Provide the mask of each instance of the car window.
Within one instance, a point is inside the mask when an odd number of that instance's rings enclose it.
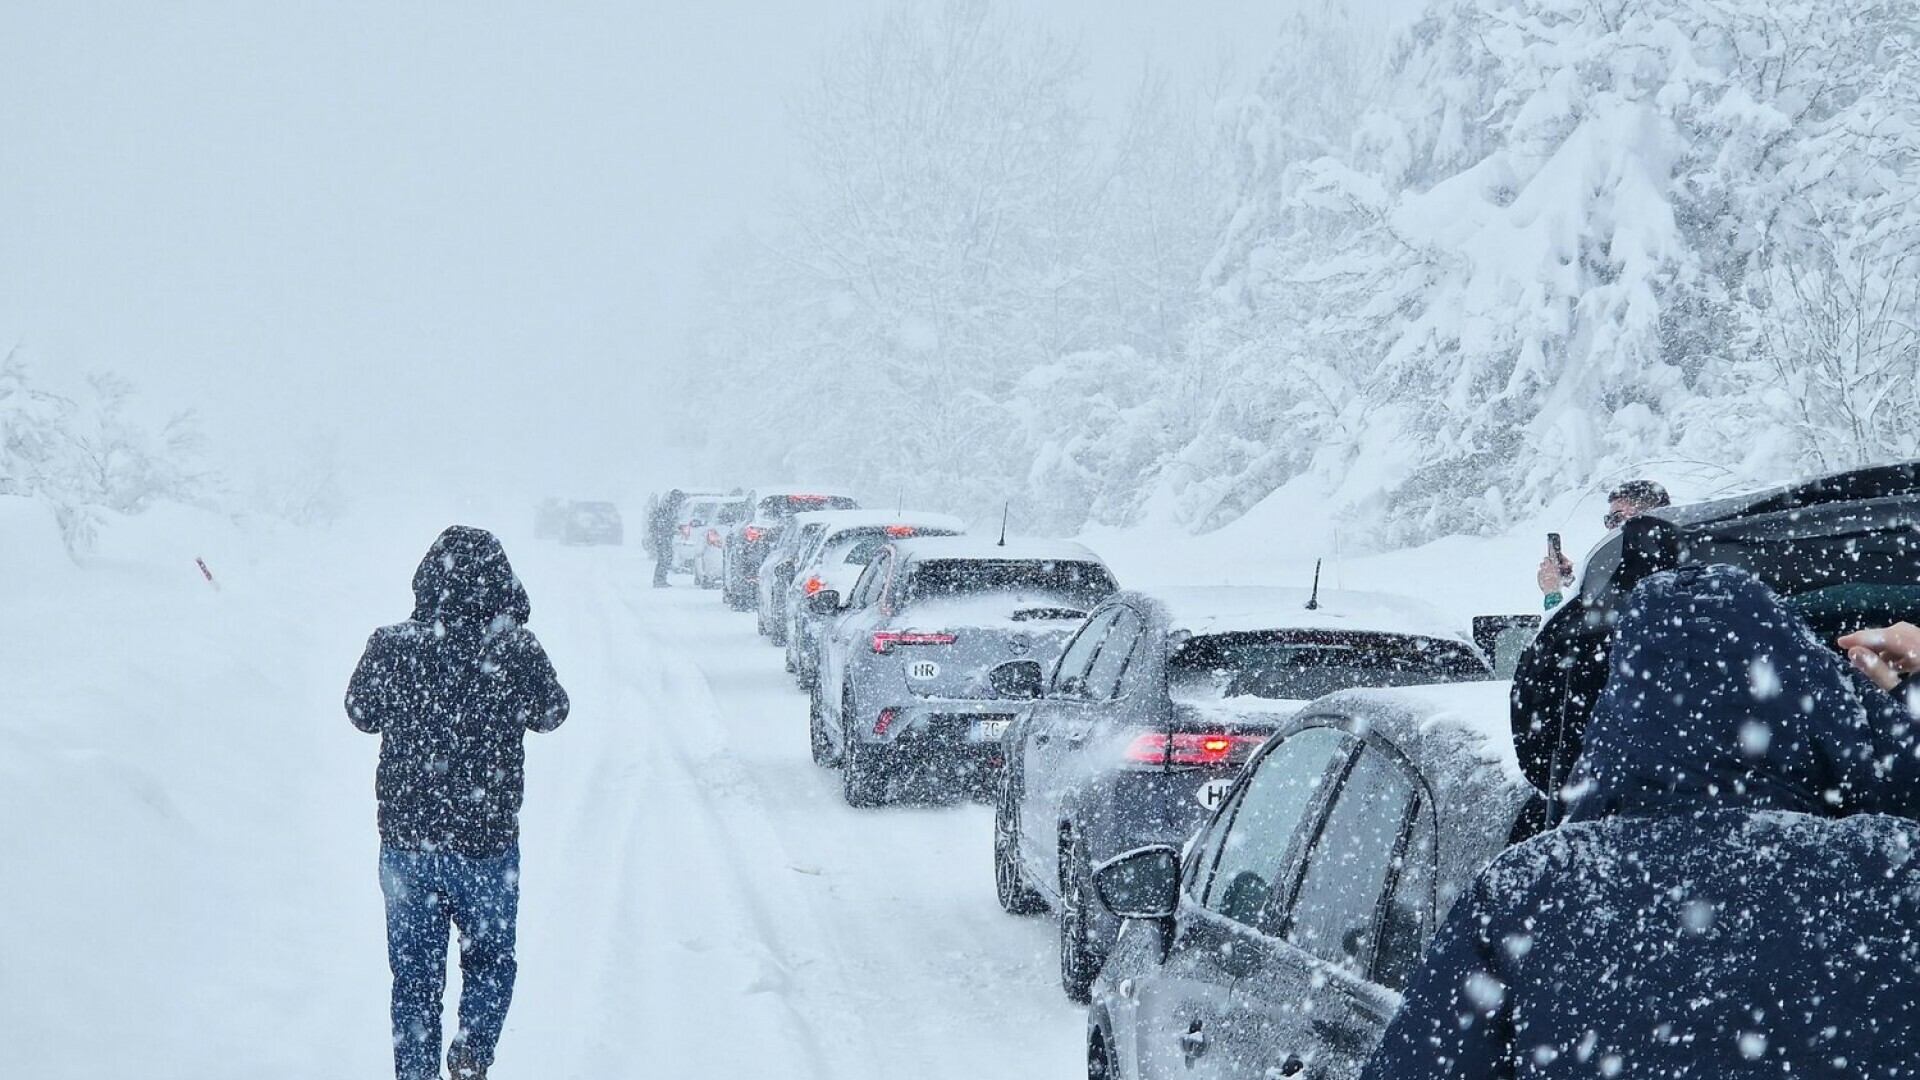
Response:
[[[1466,642],[1386,632],[1278,630],[1211,634],[1194,637],[1168,657],[1168,690],[1176,700],[1195,701],[1248,696],[1284,700],[1311,700],[1342,689],[1415,685],[1487,679],[1491,673],[1485,662]]]
[[[1378,936],[1380,941],[1372,980],[1392,990],[1401,990],[1417,968],[1435,929],[1437,913],[1436,823],[1430,800],[1418,798],[1412,832],[1394,866],[1394,880]]]
[[[938,559],[916,564],[910,585],[912,600],[1012,591],[1058,598],[1064,604],[1083,610],[1091,609],[1117,588],[1108,569],[1097,563],[1078,561],[989,559]]]
[[[1118,613],[1086,676],[1086,694],[1091,700],[1102,701],[1110,700],[1117,695],[1121,680],[1136,650],[1143,625],[1141,618],[1129,608],[1117,607]]]
[[[1276,886],[1286,880],[1299,835],[1305,832],[1331,778],[1340,774],[1357,740],[1335,728],[1313,727],[1292,734],[1265,755],[1237,793],[1234,802],[1214,819],[1212,849],[1202,849],[1202,862],[1192,883],[1201,906],[1249,926],[1259,926]]]
[[[877,600],[892,561],[892,554],[884,553],[868,563],[850,594],[849,607],[856,608],[865,608]]]
[[[1065,696],[1079,696],[1083,691],[1087,675],[1101,642],[1121,609],[1117,606],[1095,614],[1081,629],[1070,643],[1056,666],[1051,688],[1052,693]]]
[[[696,502],[690,504],[683,514],[682,521],[689,522],[710,523],[713,519],[716,504],[711,502]]]
[[[1375,935],[1385,892],[1407,837],[1409,819],[1415,808],[1415,784],[1405,767],[1374,746],[1365,747],[1343,783],[1310,854],[1297,892],[1288,907],[1283,936],[1304,950],[1362,975],[1376,943]]]
[[[731,525],[746,520],[750,509],[750,504],[743,502],[729,502],[720,504],[716,509],[713,523],[721,525]]]

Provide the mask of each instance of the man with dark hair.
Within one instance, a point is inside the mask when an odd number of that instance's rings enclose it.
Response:
[[[410,620],[375,631],[350,682],[345,703],[351,722],[362,731],[382,735],[376,787],[392,987],[391,1016],[397,1080],[438,1080],[441,1054],[441,1016],[450,925],[460,933],[462,984],[458,1031],[445,1057],[452,1080],[485,1080],[511,999],[516,972],[515,947],[519,873],[518,812],[523,798],[524,732],[551,732],[568,716],[569,702],[541,645],[526,627],[531,602],[495,537],[483,530],[456,525],[439,535],[413,576],[415,607]]]
[[[1663,486],[1651,480],[1636,479],[1621,483],[1608,494],[1608,509],[1603,518],[1603,527],[1609,531],[1619,528],[1626,520],[1646,510],[1671,505],[1671,499]],[[1574,583],[1576,568],[1563,552],[1551,552],[1541,560],[1535,580],[1543,593],[1544,610],[1551,611],[1563,601],[1565,589]]]

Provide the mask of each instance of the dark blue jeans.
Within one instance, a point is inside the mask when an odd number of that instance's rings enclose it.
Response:
[[[390,967],[393,975],[391,1013],[397,1080],[435,1080],[440,1076],[441,1024],[450,925],[460,931],[462,986],[456,1042],[475,1065],[490,1067],[510,1002],[517,968],[514,949],[518,899],[519,856],[517,847],[499,857],[479,859],[443,853],[412,852],[382,846],[380,872],[386,907]]]

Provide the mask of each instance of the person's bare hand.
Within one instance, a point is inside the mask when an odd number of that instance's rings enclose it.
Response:
[[[1544,594],[1561,591],[1573,576],[1573,565],[1564,555],[1557,560],[1551,555],[1547,555],[1540,563],[1536,578],[1539,589]]]
[[[1920,628],[1909,622],[1900,622],[1887,627],[1863,630],[1840,637],[1836,644],[1846,652],[1850,662],[1873,682],[1885,689],[1893,689],[1903,676],[1920,671]]]

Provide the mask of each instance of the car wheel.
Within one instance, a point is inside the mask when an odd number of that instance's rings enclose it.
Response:
[[[884,750],[880,747],[866,745],[847,727],[853,715],[851,695],[842,702],[841,717],[842,745],[841,762],[844,798],[848,805],[855,807],[874,807],[884,803],[886,781],[883,760]]]
[[[809,736],[812,759],[815,764],[825,767],[830,767],[838,762],[838,758],[831,743],[827,737],[823,704],[818,688],[809,695]]]
[[[1088,1041],[1087,1072],[1088,1080],[1120,1080],[1122,1073],[1111,1035],[1103,1022],[1092,1026]]]
[[[1075,1003],[1085,1004],[1089,1001],[1091,986],[1102,961],[1090,944],[1091,871],[1080,842],[1071,831],[1062,840],[1060,852],[1061,908],[1058,922],[1061,984],[1066,996]]]
[[[994,827],[994,864],[996,893],[998,901],[1003,910],[1012,915],[1035,915],[1047,910],[1044,897],[1030,883],[1020,862],[1020,830],[1016,793],[1010,781],[1001,785],[1001,795],[996,808]]]

